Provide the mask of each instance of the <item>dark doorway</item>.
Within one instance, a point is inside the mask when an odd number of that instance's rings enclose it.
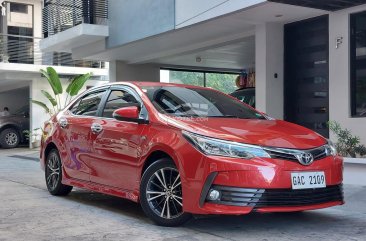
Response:
[[[285,113],[285,120],[301,125],[313,130],[326,137],[329,137],[329,131],[327,124],[329,117],[329,44],[328,15],[319,17],[285,25],[285,93],[285,105],[284,109]]]

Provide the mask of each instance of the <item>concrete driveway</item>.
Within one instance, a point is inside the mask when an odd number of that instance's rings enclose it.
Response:
[[[0,240],[26,240],[30,241],[51,240],[163,240],[264,240],[304,240],[308,241],[321,240],[366,240],[366,186],[345,186],[346,199],[347,205],[327,209],[300,213],[274,214],[252,214],[245,216],[203,216],[197,217],[182,227],[170,228],[155,226],[144,215],[139,205],[122,199],[81,190],[74,190],[68,197],[54,197],[48,194],[43,179],[44,174],[39,167],[39,162],[36,161],[37,153],[25,150],[5,151],[0,150]]]

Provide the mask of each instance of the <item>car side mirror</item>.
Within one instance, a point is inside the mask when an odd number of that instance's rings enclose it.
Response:
[[[136,106],[126,106],[128,107],[123,107],[118,109],[113,112],[113,118],[117,120],[123,121],[138,122],[139,122],[139,120],[140,108]]]

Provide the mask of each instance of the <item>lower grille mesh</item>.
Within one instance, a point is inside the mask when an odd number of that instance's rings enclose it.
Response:
[[[288,189],[255,189],[239,188],[215,185],[211,188],[221,192],[220,200],[216,201],[208,201],[208,202],[227,205],[238,206],[267,207],[301,206],[306,205],[312,205],[325,203],[335,201],[343,201],[343,189],[342,185],[333,186],[329,186],[325,188],[296,190]]]

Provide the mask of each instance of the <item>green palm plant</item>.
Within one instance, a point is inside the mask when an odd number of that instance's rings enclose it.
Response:
[[[40,71],[42,75],[47,79],[49,84],[52,89],[53,94],[52,94],[45,90],[41,90],[42,94],[48,99],[51,105],[51,108],[45,103],[41,101],[31,99],[31,102],[41,107],[51,116],[56,113],[62,110],[71,100],[73,96],[76,96],[83,87],[87,81],[92,77],[92,73],[85,74],[76,76],[72,78],[64,93],[59,76],[55,69],[51,67],[47,67],[46,70],[41,69]],[[61,102],[61,97],[65,92],[66,94],[64,103]]]

